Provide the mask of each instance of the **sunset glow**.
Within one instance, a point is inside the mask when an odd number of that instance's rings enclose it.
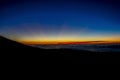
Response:
[[[20,42],[26,44],[93,44],[108,43],[120,43],[120,37],[92,37],[94,38],[90,37],[91,38],[88,37],[84,38],[86,37],[81,38],[83,37],[79,38],[55,38],[57,39],[53,38],[54,39],[50,38],[51,39],[47,38],[42,39],[44,38],[29,38],[21,40],[17,40]]]
[[[72,1],[64,0],[58,0],[54,1],[48,0],[20,0],[20,2],[16,0],[8,1],[10,0],[4,1],[5,0],[1,1],[1,6],[0,11],[2,12],[0,15],[0,35],[12,40],[20,42],[26,44],[73,44],[71,43],[77,44],[75,43],[80,44],[85,43],[83,44],[94,43],[119,43],[120,41],[120,5],[114,0],[109,0],[112,2],[107,3],[107,0],[70,0]],[[115,3],[117,4],[112,4]]]

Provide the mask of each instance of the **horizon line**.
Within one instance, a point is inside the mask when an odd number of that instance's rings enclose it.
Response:
[[[21,43],[29,45],[32,45],[37,44],[35,45],[39,44],[37,45],[42,44],[120,44],[120,41],[50,41],[52,42],[46,41],[33,42],[35,41],[31,42],[33,41],[21,41],[23,42],[19,42]]]

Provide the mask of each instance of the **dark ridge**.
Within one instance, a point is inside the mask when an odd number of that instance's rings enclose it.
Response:
[[[15,41],[10,40],[1,36],[0,37],[0,48],[13,48],[22,47],[26,47],[24,45]]]
[[[104,64],[109,63],[119,63],[120,61],[120,57],[119,53],[113,53],[107,52],[103,53],[99,52],[93,52],[81,50],[62,49],[41,49],[32,47],[25,45],[22,44],[14,41],[12,41],[1,36],[0,37],[0,53],[2,54],[3,60],[2,60],[5,64],[10,65],[10,64],[12,65],[16,64],[23,65],[36,65],[40,64],[38,65],[47,64],[72,64],[89,63],[96,63],[94,64],[103,63],[101,64],[106,63]]]

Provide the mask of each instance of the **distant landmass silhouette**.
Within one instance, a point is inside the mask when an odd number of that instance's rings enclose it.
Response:
[[[0,37],[0,52],[3,56],[3,61],[5,61],[5,63],[10,64],[22,64],[20,65],[34,64],[34,65],[39,63],[40,64],[44,64],[42,63],[49,64],[53,64],[51,63],[58,64],[63,64],[66,63],[64,64],[78,63],[76,64],[83,63],[98,63],[96,64],[101,63],[119,63],[120,61],[120,54],[116,52],[117,53],[107,52],[94,52],[82,50],[63,49],[45,49],[37,48],[29,46],[19,43],[15,41],[10,40],[1,36]]]

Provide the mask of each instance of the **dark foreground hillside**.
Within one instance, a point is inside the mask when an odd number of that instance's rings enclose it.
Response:
[[[63,49],[41,49],[28,46],[18,43],[14,41],[12,41],[3,37],[0,37],[0,52],[2,55],[2,62],[4,62],[4,64],[10,64],[10,65],[12,64],[17,65],[15,64],[24,65],[34,65],[51,64],[71,64],[90,63],[90,64],[93,63],[97,64],[101,63],[105,64],[110,63],[108,64],[115,63],[120,63],[120,54],[116,52],[117,53],[108,52],[102,53],[104,52],[93,52],[81,50],[77,50]]]

